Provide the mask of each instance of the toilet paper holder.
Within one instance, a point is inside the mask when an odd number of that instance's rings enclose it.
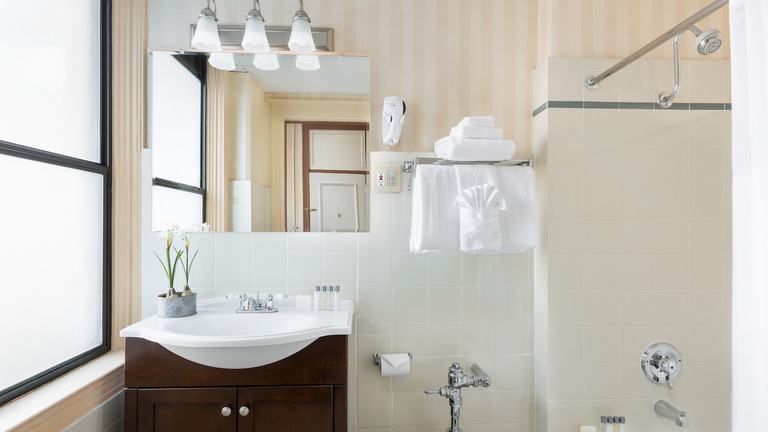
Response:
[[[379,353],[374,353],[373,356],[374,365],[376,366],[380,366],[381,364],[381,354]],[[411,352],[407,352],[408,355],[410,360],[409,359],[410,364],[413,364],[413,353]]]

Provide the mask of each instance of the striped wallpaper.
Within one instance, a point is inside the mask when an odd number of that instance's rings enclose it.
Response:
[[[549,57],[620,58],[632,53],[713,1],[708,0],[542,0],[538,3],[541,7],[540,24],[543,30],[539,32],[540,41],[538,57],[540,61]],[[710,60],[722,60],[730,58],[728,6],[717,11],[697,24],[701,30],[716,28],[725,35],[723,48],[711,56],[698,56],[693,48],[695,37],[690,31],[681,39],[681,56],[685,59]],[[671,41],[646,55],[651,59],[671,59],[673,55],[673,45]]]
[[[546,57],[623,57],[651,40],[712,0],[308,0],[304,6],[314,26],[334,28],[336,51],[367,52],[371,57],[371,119],[380,118],[383,97],[396,94],[406,100],[408,112],[400,143],[391,149],[372,139],[372,150],[431,151],[435,140],[447,134],[450,128],[465,115],[495,115],[507,138],[513,138],[521,150],[530,151],[531,121],[531,71]],[[189,27],[205,4],[203,0],[149,0],[149,48],[172,48],[189,47]],[[298,5],[297,1],[261,0],[261,9],[268,25],[289,25]],[[218,0],[218,16],[222,24],[241,24],[253,2],[246,0]],[[729,59],[727,7],[700,23],[702,29],[717,27],[726,35],[726,44],[712,59]],[[671,43],[652,52],[650,58],[672,58]],[[692,58],[692,34],[683,39],[683,58]],[[380,136],[380,122],[371,121],[372,138]]]

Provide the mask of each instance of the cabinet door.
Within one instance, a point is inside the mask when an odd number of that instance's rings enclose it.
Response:
[[[238,409],[247,408],[249,413],[245,416],[239,414],[238,427],[238,432],[333,432],[333,386],[301,386],[291,387],[238,387]]]
[[[200,432],[232,432],[236,431],[237,415],[235,406],[237,392],[235,388],[185,388],[181,389],[138,389],[138,431],[143,432],[155,431],[160,432],[171,431]]]

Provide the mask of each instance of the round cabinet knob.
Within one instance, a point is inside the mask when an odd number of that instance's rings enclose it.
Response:
[[[227,416],[231,415],[231,408],[227,407],[223,407],[221,411],[221,414],[225,417],[229,417]]]
[[[241,408],[240,406],[239,412],[241,416],[246,416],[249,414],[249,410],[246,406],[242,406]]]

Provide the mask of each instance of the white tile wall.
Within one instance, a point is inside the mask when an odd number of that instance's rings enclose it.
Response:
[[[670,398],[679,409],[687,410],[696,431],[727,431],[729,398],[730,300],[729,264],[730,258],[730,111],[572,109],[550,108],[534,119],[534,148],[538,162],[545,158],[546,168],[536,170],[539,193],[540,228],[546,247],[535,251],[535,353],[536,431],[576,431],[580,425],[598,425],[600,415],[626,415],[629,430],[662,431],[675,429],[670,422],[656,418],[650,407],[655,398]],[[585,100],[632,102],[652,102],[657,93],[672,90],[672,62],[642,60],[603,82],[597,92],[583,91]],[[690,62],[682,64],[680,102],[728,102],[727,62]],[[571,83],[603,68],[602,60],[550,59],[536,73],[548,100],[579,100]],[[637,360],[645,347],[658,339],[674,343],[685,358],[684,370],[673,391],[650,383],[640,373]]]
[[[340,284],[342,297],[356,300],[357,316],[349,342],[349,430],[354,431],[443,431],[450,424],[448,399],[423,394],[424,389],[445,385],[448,368],[452,362],[460,362],[467,371],[473,362],[479,363],[495,382],[490,389],[465,389],[461,423],[464,431],[533,431],[533,339],[532,335],[533,261],[531,253],[503,255],[416,255],[408,251],[411,194],[404,190],[397,194],[376,193],[371,196],[371,231],[367,233],[204,233],[193,236],[192,249],[201,249],[192,273],[192,287],[203,299],[235,292],[281,292],[309,294],[317,284]],[[146,233],[143,284],[144,316],[155,314],[154,297],[164,289],[164,274],[150,251],[164,248],[163,240],[151,233]],[[382,378],[373,363],[372,353],[414,352],[414,364],[408,377]],[[394,163],[429,154],[374,152],[371,160]],[[408,184],[408,174],[402,174],[402,184]]]

